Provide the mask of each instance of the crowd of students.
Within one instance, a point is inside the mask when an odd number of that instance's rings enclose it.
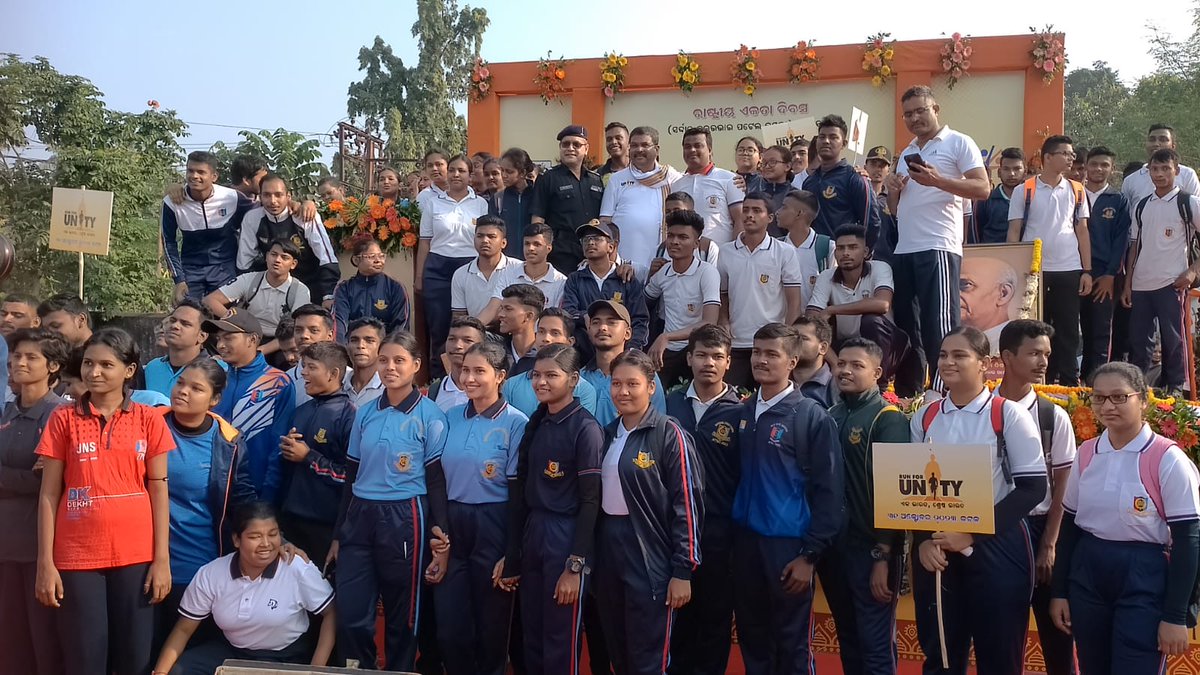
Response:
[[[932,92],[917,86],[902,95],[903,119],[915,137],[892,172],[892,153],[873,147],[861,172],[841,158],[847,124],[834,114],[820,119],[813,141],[766,148],[754,137],[738,141],[734,172],[715,168],[711,134],[699,127],[683,134],[684,173],[658,162],[658,131],[614,122],[605,129],[607,163],[588,169],[589,131],[573,124],[559,132],[560,163],[540,175],[524,150],[468,157],[431,149],[418,176],[379,171],[380,195],[415,199],[422,211],[414,288],[388,277],[378,242],[356,242],[345,281],[314,203],[293,199],[285,180],[249,157],[234,162],[233,188],[221,187],[211,155],[190,154],[186,183],[163,198],[163,230],[178,301],[155,337],[162,355],[146,360],[128,332],[93,326],[80,298],[6,295],[0,315],[9,396],[0,421],[0,523],[12,542],[0,552],[0,673],[151,675],[209,673],[226,658],[450,673],[576,673],[585,638],[592,673],[725,673],[734,617],[742,661],[748,674],[812,672],[812,604],[818,577],[836,622],[844,673],[896,673],[896,602],[909,567],[926,672],[965,673],[973,646],[979,673],[1020,674],[1031,606],[1050,673],[1153,673],[1186,648],[1200,548],[1200,474],[1181,449],[1146,426],[1148,352],[1157,321],[1166,390],[1181,387],[1177,322],[1199,270],[1190,255],[1193,203],[1169,128],[1152,128],[1149,161],[1117,191],[1107,187],[1115,158],[1101,147],[1088,152],[1086,190],[1074,181],[1070,138],[1047,137],[1034,177],[1015,148],[1001,152],[996,189],[974,141],[942,124]],[[871,480],[873,444],[926,441],[993,446],[996,535],[876,529]],[[1012,320],[995,339],[958,323],[963,241],[1043,240],[1048,321]],[[1032,391],[1037,381],[1077,382],[1080,348],[1104,434],[1076,450],[1068,416]],[[1130,363],[1108,362],[1116,296],[1131,308]],[[887,384],[929,400],[910,420],[882,396]],[[997,351],[1006,375],[994,393],[984,380]],[[424,308],[427,335],[409,331],[412,302]],[[342,197],[342,185],[325,179],[321,199]],[[421,388],[423,368],[442,376]],[[383,655],[375,646],[381,605]]]

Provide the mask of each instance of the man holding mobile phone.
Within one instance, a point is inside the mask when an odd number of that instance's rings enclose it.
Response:
[[[987,199],[991,187],[979,148],[973,139],[942,124],[937,117],[940,109],[929,86],[913,86],[903,93],[901,101],[905,126],[915,137],[900,154],[904,161],[885,180],[889,210],[897,217],[898,241],[893,258],[896,293],[893,304],[896,323],[908,333],[913,346],[912,357],[918,361],[897,375],[896,390],[903,396],[921,392],[926,388],[922,373],[929,367],[929,389],[941,388],[936,371],[937,355],[942,338],[959,323],[959,280],[963,240],[963,200]]]

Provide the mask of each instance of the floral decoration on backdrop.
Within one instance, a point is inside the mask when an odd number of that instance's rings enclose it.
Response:
[[[864,51],[862,63],[862,69],[871,75],[871,81],[874,86],[880,87],[889,79],[896,75],[892,62],[895,56],[895,41],[890,39],[890,33],[880,32],[868,38],[864,46]]]
[[[789,78],[792,83],[797,84],[816,80],[820,61],[814,46],[814,41],[810,40],[806,41],[802,40],[793,48],[790,58],[789,69]]]
[[[416,202],[403,198],[397,202],[371,195],[364,200],[352,196],[342,200],[334,200],[319,207],[319,212],[332,241],[340,250],[351,251],[356,242],[364,238],[376,240],[385,254],[392,255],[399,253],[410,256],[417,246],[421,214]]]
[[[970,58],[973,53],[973,49],[970,38],[963,36],[956,31],[947,42],[940,48],[941,64],[947,77],[948,88],[953,89],[957,82],[968,73],[971,65]]]
[[[565,80],[567,76],[567,70],[568,61],[562,57],[554,58],[549,51],[546,57],[540,58],[533,81],[537,87],[539,94],[545,105],[549,105],[550,101],[558,101],[561,105],[565,104],[562,98],[566,91]]]
[[[1035,71],[1041,72],[1044,83],[1048,85],[1058,76],[1062,75],[1068,62],[1065,50],[1063,33],[1054,31],[1052,25],[1048,25],[1040,31],[1033,27],[1029,29],[1034,33],[1033,46],[1030,53]]]
[[[612,102],[615,98],[624,88],[625,68],[628,64],[628,59],[619,53],[613,52],[606,52],[600,65],[602,89],[605,98]]]
[[[753,96],[758,86],[759,78],[757,60],[759,53],[756,48],[749,48],[743,44],[734,52],[734,57],[730,67],[731,75],[734,85],[742,91],[746,96]]]
[[[685,93],[690,93],[701,80],[701,73],[700,64],[688,53],[681,50],[677,55],[675,63],[671,70],[673,79],[677,87]]]
[[[487,98],[491,93],[493,76],[489,68],[489,63],[480,57],[476,57],[472,66],[470,80],[468,87],[470,100],[474,102],[479,102]]]

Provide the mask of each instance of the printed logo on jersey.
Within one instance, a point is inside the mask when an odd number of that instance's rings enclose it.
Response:
[[[549,460],[546,467],[542,472],[548,477],[554,479],[562,478],[565,474],[561,469],[558,461]]]
[[[1102,217],[1109,220],[1114,219],[1116,215],[1116,210],[1112,207],[1107,207],[1102,210]]]
[[[242,433],[243,440],[248,441],[271,426],[274,422],[275,412],[274,406],[276,398],[291,382],[287,375],[280,371],[268,371],[258,378],[242,395],[235,405],[229,422]]]
[[[690,315],[695,313],[695,304],[693,303],[688,303],[687,306],[687,311]]]
[[[776,423],[771,426],[768,435],[768,442],[776,446],[781,445],[786,432],[786,425],[782,423]]]
[[[707,198],[707,202],[710,207],[714,209],[718,207],[719,203],[719,199],[717,195],[709,195]]]
[[[374,305],[375,309],[380,311],[387,310],[388,304],[384,299],[380,298],[375,300]]]
[[[636,457],[632,460],[634,465],[640,469],[647,469],[651,467],[655,464],[655,460],[651,456],[649,452],[643,452],[639,451]]]
[[[218,210],[218,214],[221,218],[229,214],[227,208],[221,208]]]
[[[830,200],[837,198],[837,193],[835,188],[831,184],[825,188],[822,194],[825,199]]]
[[[135,450],[138,461],[144,461],[147,451],[148,443],[144,440],[137,440],[135,443]]]
[[[412,457],[411,453],[400,453],[395,462],[394,461],[394,466],[399,472],[406,473],[410,471],[412,467]]]
[[[92,505],[92,500],[90,496],[91,485],[67,489],[66,505],[68,518],[77,518],[84,515],[82,512],[90,509]]]
[[[770,275],[768,274],[761,274],[759,279],[761,284],[768,284],[770,280]]]
[[[314,436],[314,441],[323,444],[327,443],[327,433],[326,429],[320,428]]]
[[[1141,515],[1146,514],[1148,507],[1148,499],[1143,496],[1135,496],[1132,500],[1132,506],[1134,513]]]
[[[623,297],[621,291],[617,291],[613,293],[612,301],[623,305]]]
[[[76,453],[79,458],[79,461],[95,461],[97,458],[97,443],[93,442],[78,443]]]
[[[863,427],[853,427],[850,431],[848,438],[849,442],[856,445],[860,443],[862,439]]]
[[[267,605],[269,609],[274,610],[278,608],[279,602],[273,598],[268,600]]]
[[[1173,235],[1173,228],[1169,227],[1165,229],[1165,236],[1170,239]]]
[[[499,474],[496,462],[492,461],[488,461],[484,463],[482,473],[483,477],[490,480],[494,478]]]
[[[716,426],[712,435],[713,442],[726,447],[730,445],[733,432],[733,426],[726,422],[719,422]]]

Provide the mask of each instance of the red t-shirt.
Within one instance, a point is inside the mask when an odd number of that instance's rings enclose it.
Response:
[[[151,504],[146,484],[145,460],[175,449],[176,445],[162,415],[150,407],[128,401],[105,422],[86,399],[52,412],[36,453],[64,462],[64,489],[57,513],[54,552],[55,566],[63,570],[103,569],[150,562],[153,557],[153,530]]]

